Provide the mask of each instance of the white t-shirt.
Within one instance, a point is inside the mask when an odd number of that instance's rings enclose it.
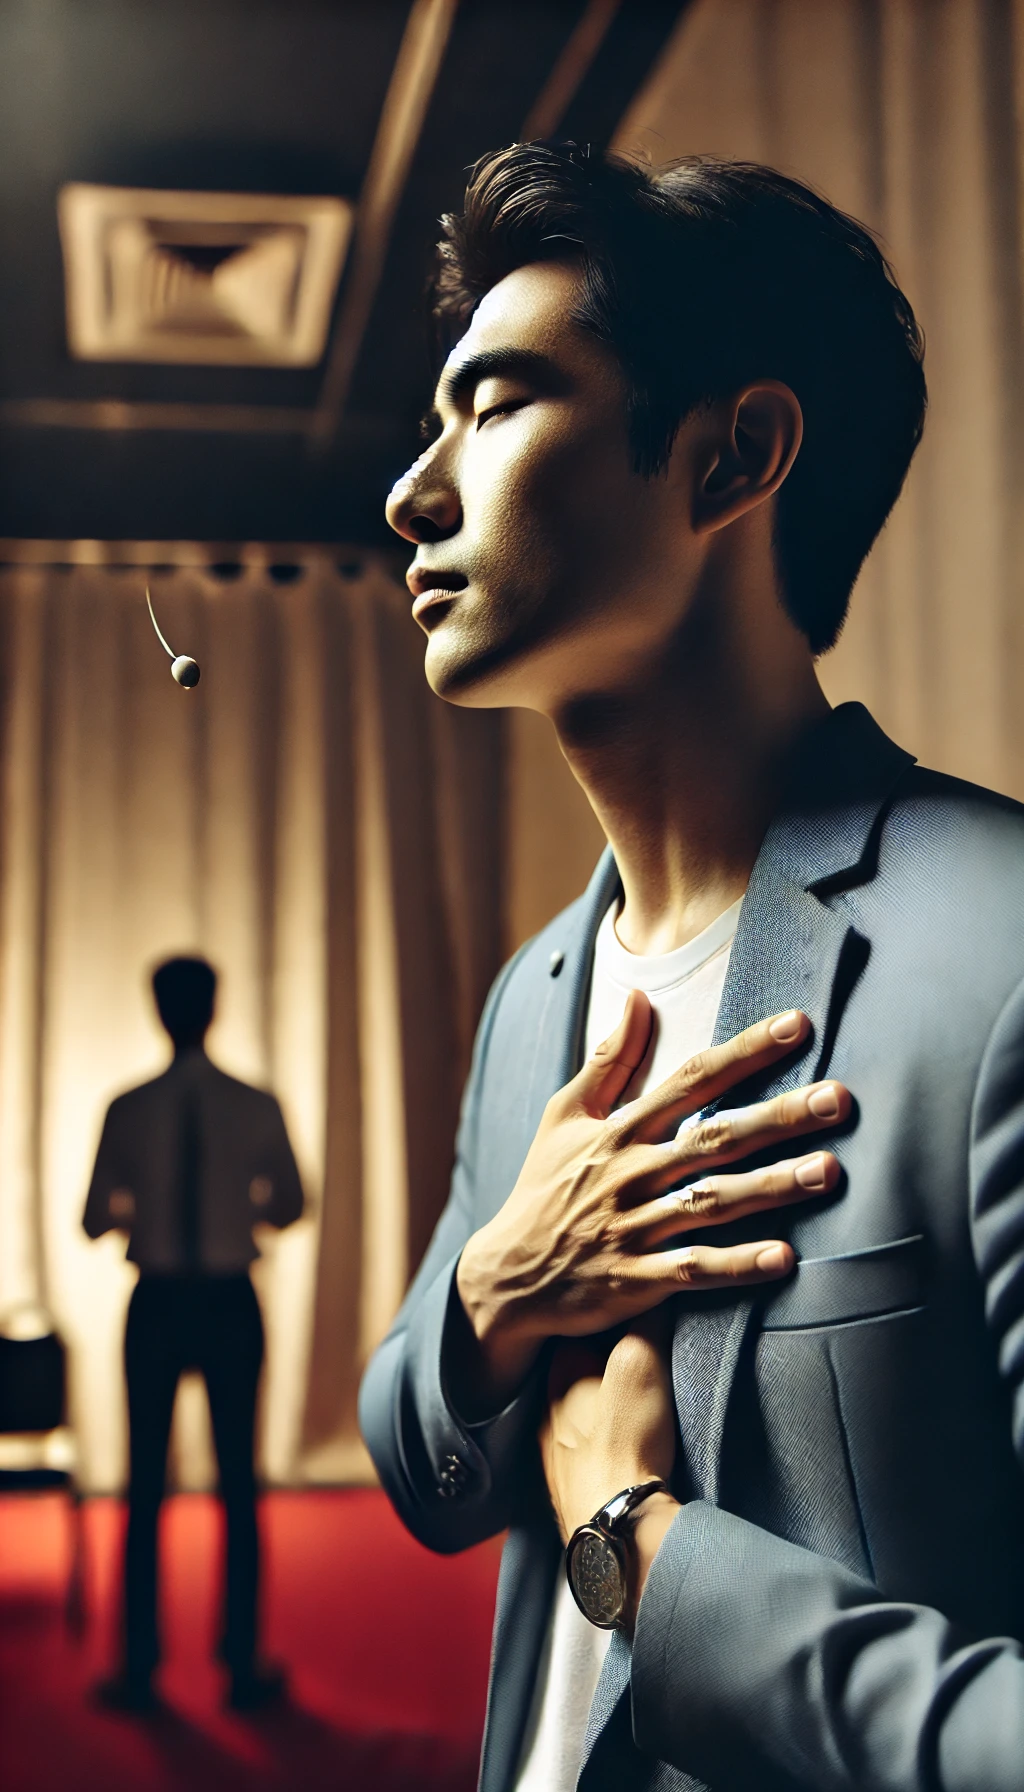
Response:
[[[650,1047],[623,1099],[632,1099],[661,1082],[697,1052],[706,1049],[712,1039],[740,909],[738,900],[696,938],[672,952],[654,957],[636,956],[621,945],[615,930],[617,903],[606,912],[596,936],[592,982],[585,1037],[587,1057],[620,1022],[628,992],[635,987],[647,993],[655,1015]],[[574,1792],[581,1765],[587,1721],[611,1634],[592,1626],[578,1609],[562,1571],[558,1579],[538,1668],[515,1786],[516,1792]]]

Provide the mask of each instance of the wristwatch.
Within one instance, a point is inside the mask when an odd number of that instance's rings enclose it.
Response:
[[[577,1528],[569,1539],[565,1559],[567,1577],[572,1594],[585,1617],[594,1625],[603,1629],[623,1629],[629,1603],[632,1556],[628,1544],[631,1517],[638,1507],[655,1492],[668,1492],[665,1480],[654,1479],[626,1488],[604,1505],[589,1522]]]

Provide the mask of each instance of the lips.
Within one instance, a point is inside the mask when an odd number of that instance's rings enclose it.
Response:
[[[467,588],[468,580],[464,574],[453,569],[431,568],[415,563],[407,571],[406,578],[407,586],[415,599],[424,595],[429,591],[441,591],[454,592]]]
[[[419,566],[413,566],[406,575],[407,584],[415,600],[412,609],[413,616],[417,621],[434,606],[449,602],[456,593],[467,588],[469,581],[462,572]]]

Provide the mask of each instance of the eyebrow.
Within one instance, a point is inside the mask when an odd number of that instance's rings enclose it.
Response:
[[[497,348],[472,355],[443,374],[438,389],[438,396],[453,408],[487,378],[502,377],[520,377],[535,385],[551,389],[562,382],[553,363],[547,356],[531,350],[510,348]]]

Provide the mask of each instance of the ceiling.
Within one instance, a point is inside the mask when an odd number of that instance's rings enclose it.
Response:
[[[486,150],[528,132],[606,142],[683,11],[680,0],[365,0],[1,0],[0,22],[0,536],[10,539],[382,540],[382,497],[411,458],[430,379],[423,291],[437,217],[458,203],[466,166]],[[57,194],[69,180],[123,186],[344,197],[357,204],[355,242],[347,258],[324,359],[313,369],[76,362],[67,353]]]

